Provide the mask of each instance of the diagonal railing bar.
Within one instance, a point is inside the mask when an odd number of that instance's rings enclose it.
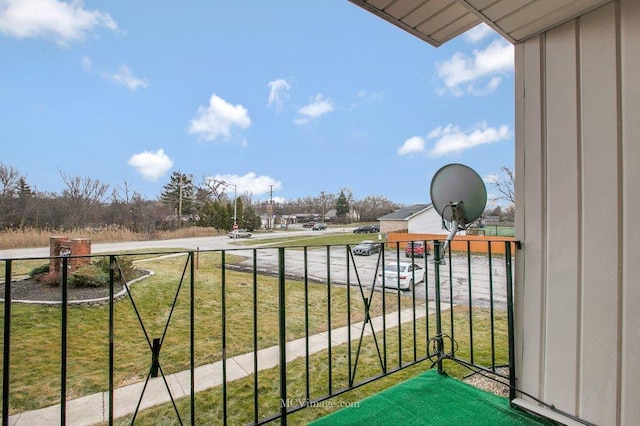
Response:
[[[116,257],[114,258],[115,266],[119,272],[120,277],[123,283],[146,340],[152,353],[152,361],[141,393],[132,418],[132,425],[135,421],[143,398],[149,382],[151,378],[156,376],[157,369],[159,371],[179,422],[182,425],[183,424],[179,412],[160,362],[160,351],[177,302],[180,291],[185,278],[188,265],[193,262],[193,252],[189,252],[173,299],[170,311],[165,324],[161,339],[152,341],[150,338],[139,310],[138,309],[133,296],[128,285],[123,271]]]
[[[383,373],[386,370],[375,331],[370,314],[370,309],[373,298],[379,266],[384,252],[382,248],[379,252],[372,284],[370,291],[369,297],[366,297],[362,285],[355,260],[352,252],[347,245],[347,261],[348,263],[350,258],[353,263],[354,269],[364,306],[364,317],[357,348],[355,360],[349,380],[350,384],[353,384],[356,375],[357,367],[362,346],[366,325],[370,324],[376,350]],[[384,300],[384,290],[382,293],[382,297]]]

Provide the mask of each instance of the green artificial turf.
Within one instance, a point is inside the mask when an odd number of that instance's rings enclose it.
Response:
[[[422,374],[365,399],[354,405],[337,411],[311,423],[312,426],[359,425],[373,426],[378,425],[461,425],[488,426],[535,425],[552,425],[556,423],[541,419],[509,406],[508,399],[483,391],[444,374],[440,374],[435,370],[430,370]]]

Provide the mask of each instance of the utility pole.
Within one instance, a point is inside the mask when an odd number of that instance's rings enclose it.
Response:
[[[273,222],[272,224],[273,218],[273,185],[270,185],[270,199],[268,209],[268,223],[269,229],[273,229]]]
[[[181,228],[182,226],[182,209],[183,189],[183,175],[180,171],[179,184],[179,195],[178,216],[178,227]]]

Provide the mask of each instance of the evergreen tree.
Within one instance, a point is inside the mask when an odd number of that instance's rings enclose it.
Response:
[[[195,200],[197,189],[193,183],[193,176],[178,172],[173,172],[168,183],[163,187],[163,191],[160,196],[160,200],[166,205],[172,208],[180,219],[185,214],[194,214]]]
[[[349,204],[343,190],[342,189],[336,203],[336,216],[339,222],[343,223],[347,223],[347,217],[349,210]]]

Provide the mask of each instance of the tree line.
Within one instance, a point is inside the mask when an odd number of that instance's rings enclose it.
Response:
[[[196,183],[193,175],[177,171],[172,173],[157,199],[146,199],[127,182],[113,187],[91,177],[71,176],[58,169],[64,188],[60,193],[39,191],[28,183],[27,178],[16,167],[0,163],[0,230],[30,228],[34,229],[67,230],[113,226],[123,227],[134,232],[149,233],[162,229],[174,229],[185,226],[204,226],[228,232],[236,222],[238,227],[253,230],[261,228],[263,224],[261,217],[268,214],[267,226],[273,227],[277,224],[290,222],[293,215],[315,215],[323,219],[332,211],[336,214],[329,219],[339,223],[349,223],[353,221],[372,221],[401,207],[382,196],[372,195],[356,201],[348,188],[343,188],[336,194],[322,192],[318,195],[278,203],[267,201],[253,202],[251,193],[234,194],[232,186],[225,182],[205,179],[200,183]]]

